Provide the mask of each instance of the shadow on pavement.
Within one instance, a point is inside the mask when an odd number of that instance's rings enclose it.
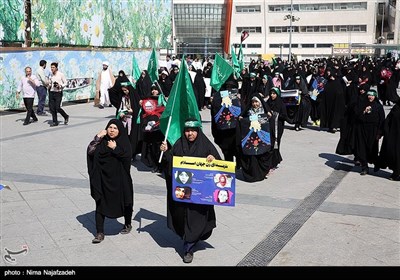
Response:
[[[336,154],[325,153],[321,153],[320,152],[319,157],[324,158],[328,161],[325,164],[333,169],[359,173],[361,172],[361,167],[357,166],[354,166],[354,161],[346,157],[341,156]],[[378,172],[374,172],[373,167],[370,163],[369,166],[369,175],[372,176],[388,179],[391,175],[391,172],[390,172],[383,170],[379,170]],[[349,170],[349,165],[351,166]]]
[[[137,213],[133,219],[138,222],[138,227],[137,229],[138,233],[147,232],[160,247],[165,248],[174,248],[177,253],[183,258],[183,241],[177,235],[167,228],[167,221],[166,217],[157,213],[141,208]],[[206,242],[200,241],[195,247],[195,251],[199,251],[208,248],[214,248]],[[142,219],[149,220],[153,220],[154,222],[142,227]]]
[[[95,211],[91,211],[91,212],[81,215],[77,216],[76,218],[82,225],[84,227],[91,233],[94,235],[98,232],[96,232],[95,219]],[[121,223],[116,219],[111,219],[106,217],[105,222],[104,229],[104,233],[106,236],[109,235],[118,235],[122,228],[123,228],[123,224]]]

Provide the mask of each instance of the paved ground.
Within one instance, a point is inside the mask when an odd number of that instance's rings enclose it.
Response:
[[[103,129],[114,112],[113,108],[97,109],[91,103],[63,106],[70,116],[70,124],[48,127],[52,117],[39,117],[39,122],[23,126],[24,113],[3,114],[0,118],[1,168],[1,184],[10,186],[11,190],[6,189],[0,190],[1,206],[1,255],[0,266],[10,267],[21,266],[242,266],[400,266],[400,260],[400,183],[387,180],[391,171],[383,170],[368,176],[360,176],[358,167],[353,166],[351,157],[345,157],[334,154],[339,134],[331,134],[312,127],[296,132],[290,126],[284,133],[281,150],[284,161],[271,177],[262,182],[248,183],[241,181],[238,173],[236,207],[216,207],[217,227],[209,239],[197,245],[193,263],[187,265],[182,262],[182,241],[166,227],[166,192],[164,180],[151,172],[137,160],[131,167],[135,193],[133,231],[127,235],[118,234],[124,219],[107,220],[105,241],[97,245],[90,243],[95,232],[94,213],[95,205],[90,195],[86,163],[86,147],[99,130]],[[210,136],[210,121],[209,110],[202,111],[205,133]],[[28,246],[28,251],[12,254],[22,250]]]

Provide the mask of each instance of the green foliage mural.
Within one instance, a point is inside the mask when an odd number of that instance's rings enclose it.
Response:
[[[24,16],[24,4],[23,0],[0,0],[0,41],[24,41],[24,33],[25,29]]]
[[[68,1],[62,0],[32,0],[32,39],[34,45],[49,44],[88,46],[143,48],[168,48],[171,43],[172,26],[171,17],[172,0],[72,0]]]

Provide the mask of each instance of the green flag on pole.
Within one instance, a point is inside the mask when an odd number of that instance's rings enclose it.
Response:
[[[244,69],[245,68],[244,63],[244,57],[243,53],[242,44],[240,44],[239,52],[238,56],[238,60],[240,71]]]
[[[240,73],[242,69],[240,69],[240,66],[237,58],[235,53],[233,45],[232,44],[231,49],[232,65],[235,72],[235,75],[237,79],[240,75]]]
[[[155,49],[153,48],[148,64],[148,66],[147,70],[150,77],[152,83],[153,83],[158,80],[158,61]]]
[[[216,53],[215,57],[215,61],[212,70],[210,84],[217,92],[225,82],[234,71],[234,70],[230,64],[218,54]]]
[[[160,128],[166,137],[169,143],[172,145],[181,137],[184,129],[184,123],[187,118],[195,118],[200,121],[201,121],[197,103],[192,85],[192,82],[187,67],[187,65],[184,58],[182,58],[181,68],[175,80],[172,88],[164,111],[160,118]]]
[[[132,73],[131,75],[135,82],[134,81],[133,87],[136,88],[136,84],[139,79],[141,75],[141,71],[139,67],[136,59],[134,54],[133,53],[132,66]]]

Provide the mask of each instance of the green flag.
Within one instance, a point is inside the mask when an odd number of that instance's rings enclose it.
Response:
[[[235,53],[233,45],[232,44],[231,49],[232,62],[233,70],[234,68],[236,78],[238,78],[240,75],[240,73],[242,69],[240,69],[240,66],[237,58]]]
[[[277,62],[275,58],[273,56],[272,61],[272,68],[276,68],[274,67],[277,66],[278,63]]]
[[[153,83],[158,80],[158,61],[155,49],[153,48],[148,64],[148,66],[147,70],[150,77],[152,83]]]
[[[244,61],[244,57],[243,53],[242,44],[240,44],[239,52],[238,57],[238,59],[240,71],[244,69],[245,68]]]
[[[193,89],[191,79],[187,67],[187,65],[183,57],[181,65],[181,68],[174,82],[164,111],[160,118],[160,130],[166,135],[168,142],[172,145],[180,138],[184,129],[184,123],[187,118],[195,118],[200,121],[201,121],[197,103]]]
[[[210,84],[217,92],[225,82],[234,71],[231,65],[224,59],[218,54],[216,52],[214,64],[212,68],[212,70]]]
[[[132,77],[135,81],[133,85],[134,88],[136,88],[136,84],[139,79],[141,75],[141,71],[139,67],[136,59],[134,54],[133,53],[132,66],[132,73],[131,75]]]

